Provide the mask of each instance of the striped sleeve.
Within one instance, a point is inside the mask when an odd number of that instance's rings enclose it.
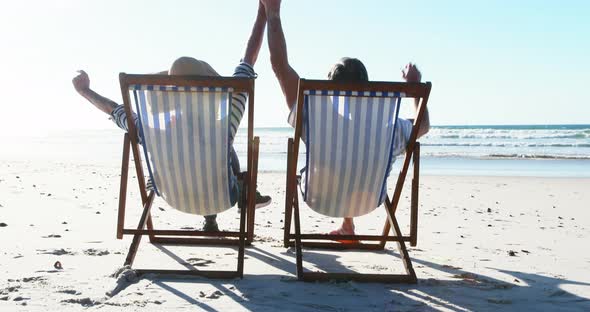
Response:
[[[231,106],[230,127],[230,144],[233,143],[237,130],[244,113],[248,96],[246,93],[237,93],[233,94]],[[251,78],[255,78],[258,76],[254,71],[253,67],[249,64],[243,61],[235,68],[234,72],[233,77]]]
[[[393,156],[397,156],[403,154],[405,151],[408,143],[410,139],[411,132],[413,128],[413,122],[410,120],[398,118],[396,126],[395,135],[393,143]]]
[[[127,116],[123,105],[118,105],[111,113],[111,118],[116,125],[120,128],[126,132],[128,132]],[[138,117],[134,112],[132,115],[138,134],[138,144],[142,144],[143,141],[140,134],[140,126]]]

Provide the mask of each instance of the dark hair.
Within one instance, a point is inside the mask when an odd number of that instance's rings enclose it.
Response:
[[[343,57],[339,62],[334,65],[328,74],[328,79],[336,81],[344,81],[351,82],[364,81],[368,81],[368,74],[366,69],[363,63],[359,60],[355,58]]]

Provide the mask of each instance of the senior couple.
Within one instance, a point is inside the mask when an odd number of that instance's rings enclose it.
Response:
[[[256,77],[254,67],[260,50],[265,29],[268,25],[267,37],[271,60],[272,68],[279,82],[286,101],[287,107],[291,112],[288,122],[294,127],[294,114],[299,77],[295,69],[289,64],[285,39],[281,24],[280,13],[281,0],[260,0],[256,19],[242,59],[234,71],[233,77]],[[127,131],[127,117],[122,105],[100,95],[91,89],[88,75],[83,71],[79,71],[78,75],[73,80],[73,84],[77,92],[100,110],[111,116],[113,121],[123,130]],[[355,58],[344,57],[334,64],[328,74],[329,80],[353,82],[369,80],[367,70],[361,61]],[[220,76],[207,62],[190,57],[182,57],[174,61],[170,69],[159,74],[182,75]],[[231,117],[230,124],[229,140],[232,144],[243,113],[246,99],[235,95],[232,100],[232,111],[240,113]],[[398,146],[405,146],[409,140],[412,127],[412,120],[399,119],[397,123],[397,133],[394,144]],[[420,82],[421,74],[414,64],[408,63],[402,73],[403,79],[409,82]],[[354,235],[354,225],[353,218],[344,218],[341,226],[329,234]],[[219,231],[215,215],[205,216],[203,231]],[[240,173],[239,159],[231,146],[230,157],[231,168],[234,173]],[[256,208],[267,206],[271,201],[270,197],[257,194],[256,199]],[[429,120],[427,112],[418,132],[418,136],[424,135],[429,129]],[[134,114],[132,118],[137,125],[138,117]],[[415,110],[418,110],[418,100],[415,99]],[[396,148],[395,150],[403,151],[405,148]],[[138,142],[144,141],[139,137]]]

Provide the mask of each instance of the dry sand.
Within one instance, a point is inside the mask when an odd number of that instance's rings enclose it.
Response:
[[[442,310],[455,311],[536,310],[590,311],[590,252],[588,245],[590,235],[590,179],[423,176],[421,182],[419,236],[418,247],[409,249],[419,280],[417,285],[364,284],[355,282],[335,283],[302,283],[295,279],[294,250],[281,247],[285,178],[283,173],[259,173],[259,190],[273,197],[273,205],[257,210],[257,242],[246,251],[244,279],[217,281],[202,279],[185,280],[148,276],[130,285],[110,299],[104,294],[116,287],[116,279],[109,276],[122,265],[131,238],[116,240],[115,231],[119,178],[119,163],[92,165],[87,162],[68,163],[12,160],[0,162],[0,311],[110,310],[170,310],[241,311],[419,311]],[[223,268],[233,264],[235,250],[226,248],[153,246],[143,240],[136,267],[170,267]],[[394,244],[389,244],[386,252],[327,252],[309,249],[304,255],[306,269],[373,272],[401,272],[402,267]],[[159,199],[154,206],[154,222],[164,228],[179,227],[200,228],[202,218],[173,211]],[[323,233],[335,228],[339,221],[321,217],[305,207],[302,211],[304,229]],[[357,220],[357,232],[378,233],[383,223],[382,208]],[[127,223],[129,227],[135,224],[140,211],[135,180],[131,180]],[[238,215],[235,208],[219,215],[220,227],[236,228]],[[399,210],[399,218],[406,228],[409,217],[406,200]],[[61,268],[54,268],[56,261],[61,262]]]

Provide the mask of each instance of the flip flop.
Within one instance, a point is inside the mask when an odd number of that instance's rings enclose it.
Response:
[[[338,242],[344,244],[360,244],[360,241],[358,240],[335,240]],[[342,232],[342,231],[341,227],[340,229],[329,232],[329,235],[349,235]]]

